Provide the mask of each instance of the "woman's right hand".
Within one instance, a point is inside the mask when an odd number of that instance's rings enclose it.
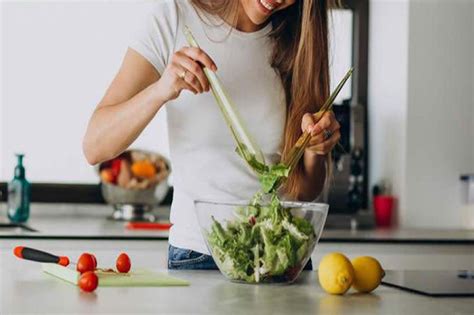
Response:
[[[199,48],[189,47],[183,47],[182,49],[174,53],[171,59],[171,61],[166,68],[157,83],[158,89],[160,93],[161,99],[165,102],[175,99],[179,96],[182,90],[188,90],[196,94],[206,92],[210,90],[210,86],[202,68],[203,66],[215,72],[217,68],[214,62],[204,51]]]

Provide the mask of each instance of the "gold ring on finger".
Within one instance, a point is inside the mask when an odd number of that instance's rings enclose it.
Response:
[[[185,79],[187,73],[187,70],[184,70],[179,76],[182,80],[186,80]]]

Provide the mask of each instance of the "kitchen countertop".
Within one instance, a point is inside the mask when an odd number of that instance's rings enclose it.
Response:
[[[39,232],[30,232],[19,229],[0,229],[0,238],[29,239],[113,239],[156,240],[168,240],[168,231],[132,230],[125,229],[124,223],[106,219],[112,212],[112,207],[104,205],[39,204],[32,204],[30,221],[26,224]],[[474,230],[453,230],[408,228],[399,229],[348,230],[325,229],[319,242],[380,243],[389,243],[402,244],[406,243],[425,244],[469,244],[474,245]],[[157,209],[156,213],[159,218],[168,219],[169,207],[164,206]],[[0,205],[0,222],[5,222],[5,205]]]
[[[171,275],[190,281],[191,285],[187,287],[98,288],[96,292],[89,294],[80,292],[78,288],[60,280],[43,274],[38,264],[19,260],[10,253],[14,240],[4,240],[0,245],[0,314],[24,313],[65,314],[69,313],[88,314],[137,314],[148,313],[181,314],[185,313],[198,314],[332,314],[429,314],[434,315],[471,314],[474,307],[474,298],[435,298],[418,295],[383,286],[379,287],[373,294],[360,295],[352,293],[344,296],[334,296],[324,293],[317,283],[317,275],[313,272],[304,272],[298,281],[292,285],[251,285],[230,283],[217,271],[168,271]],[[43,249],[58,252],[76,257],[83,251],[91,251],[97,255],[100,267],[104,261],[110,265],[116,254],[115,243],[108,247],[107,241],[82,241],[50,240],[41,242]],[[165,247],[161,247],[155,251],[145,249],[129,252],[132,259],[133,266],[148,267],[156,271],[168,272],[164,268],[166,254]],[[35,239],[24,245],[35,246]],[[128,250],[126,244],[121,250]]]

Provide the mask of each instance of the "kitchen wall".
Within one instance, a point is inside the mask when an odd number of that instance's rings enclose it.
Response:
[[[471,89],[473,78],[472,66],[469,66],[473,56],[474,33],[470,32],[474,18],[472,11],[473,1],[450,1],[414,1],[410,4],[409,89],[408,101],[407,146],[408,155],[406,168],[407,174],[406,198],[407,202],[407,215],[403,217],[403,223],[409,225],[414,221],[418,225],[431,226],[435,225],[458,226],[462,224],[460,196],[461,186],[458,175],[474,169],[473,149],[474,145],[474,129],[472,122],[474,111]]]
[[[404,226],[445,227],[459,227],[463,225],[461,207],[459,174],[474,170],[474,99],[470,90],[474,83],[472,63],[474,41],[473,30],[474,2],[468,0],[396,1],[372,0],[371,5],[371,30],[369,102],[371,117],[371,182],[386,178],[392,183],[393,193],[399,197],[399,223]]]
[[[408,74],[408,36],[409,4],[408,0],[393,1],[381,0],[371,0],[370,5],[369,38],[369,81],[368,90],[370,163],[369,176],[369,182],[371,186],[383,179],[390,181],[392,193],[399,197],[399,209],[405,209],[405,188],[406,174],[405,170],[406,156],[406,129],[408,88],[407,84]]]
[[[93,182],[98,180],[93,169],[85,162],[81,147],[82,138],[89,116],[118,69],[128,45],[136,31],[141,29],[148,14],[155,4],[155,1],[136,0],[128,1],[1,1],[2,12],[1,24],[3,28],[1,35],[1,75],[3,91],[0,104],[0,180],[10,180],[15,162],[14,152],[26,152],[27,176],[35,181],[58,182]],[[142,147],[160,152],[168,155],[166,124],[164,112],[160,112],[136,142],[133,147]]]

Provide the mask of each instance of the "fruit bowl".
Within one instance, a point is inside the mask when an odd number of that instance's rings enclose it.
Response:
[[[208,248],[221,273],[231,281],[249,283],[291,283],[297,279],[310,257],[319,239],[325,223],[329,206],[321,203],[297,202],[282,201],[277,204],[270,201],[259,206],[247,201],[237,202],[225,202],[206,200],[196,200],[195,206],[200,227]]]
[[[114,205],[144,205],[153,206],[160,203],[167,194],[169,187],[167,179],[169,174],[170,169],[168,161],[160,154],[144,150],[133,149],[126,151],[119,156],[112,160],[101,163],[96,167],[96,171],[101,179],[101,188],[103,196],[107,203]],[[144,162],[149,167],[153,167],[151,177],[140,176],[134,172],[134,166]]]

